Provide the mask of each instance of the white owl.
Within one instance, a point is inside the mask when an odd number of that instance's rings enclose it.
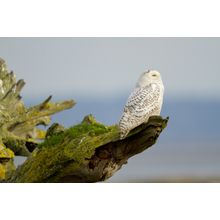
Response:
[[[163,83],[159,72],[154,70],[150,70],[143,73],[139,79],[134,90],[129,97],[125,106],[124,111],[119,123],[120,133],[120,139],[125,138],[130,131],[141,124],[147,122],[150,116],[156,115],[160,115],[161,110],[162,106],[164,89]]]

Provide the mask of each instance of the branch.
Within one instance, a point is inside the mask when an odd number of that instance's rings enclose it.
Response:
[[[44,143],[40,144],[29,157],[24,164],[19,167],[14,174],[7,182],[94,182],[103,181],[109,178],[125,164],[130,157],[142,152],[154,144],[162,131],[167,126],[168,118],[164,119],[159,116],[154,116],[150,118],[149,122],[134,129],[125,139],[121,140],[119,138],[119,130],[117,125],[111,126],[106,126],[95,121],[95,120],[91,115],[86,117],[80,124],[65,130],[57,124],[51,129]]]
[[[38,141],[45,138],[45,132],[37,127],[39,125],[48,125],[50,122],[50,116],[56,113],[70,108],[75,105],[75,102],[72,100],[56,103],[51,102],[51,96],[44,101],[40,104],[29,108],[26,108],[22,100],[20,93],[25,84],[24,80],[20,80],[16,81],[15,73],[11,72],[8,72],[6,64],[4,60],[0,58],[0,181],[7,179],[15,169],[13,162],[14,155],[29,156],[34,149],[37,145]]]

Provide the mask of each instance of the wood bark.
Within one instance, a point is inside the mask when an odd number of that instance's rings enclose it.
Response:
[[[163,119],[162,117],[158,116],[151,117],[148,123],[135,128],[125,139],[121,140],[119,138],[119,131],[117,125],[108,127],[96,122],[92,116],[87,116],[81,124],[69,129],[53,134],[42,144],[32,152],[32,154],[23,165],[18,168],[9,181],[10,182],[96,182],[103,181],[109,178],[122,167],[122,165],[126,164],[129,158],[144,151],[154,144],[162,131],[166,126],[169,118]]]

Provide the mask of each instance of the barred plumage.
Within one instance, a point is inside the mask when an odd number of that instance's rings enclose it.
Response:
[[[125,138],[130,131],[134,128],[143,123],[147,122],[150,116],[156,115],[160,115],[163,99],[164,88],[161,77],[159,72],[154,70],[149,70],[151,71],[144,72],[141,76],[133,92],[129,97],[127,102],[124,108],[124,112],[121,118],[119,123],[120,133],[120,137],[121,139]]]

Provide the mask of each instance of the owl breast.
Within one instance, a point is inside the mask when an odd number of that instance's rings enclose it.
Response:
[[[125,104],[124,112],[119,123],[120,132],[120,136],[122,140],[129,132],[129,131],[143,123],[147,122],[150,116],[155,115],[159,115],[161,110],[163,98],[163,85],[160,85],[160,83],[152,83],[148,85],[140,88],[136,88],[129,97],[126,106]]]

